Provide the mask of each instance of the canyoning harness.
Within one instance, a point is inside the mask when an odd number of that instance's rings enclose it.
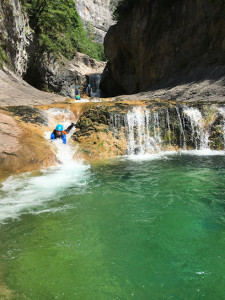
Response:
[[[56,129],[55,128],[51,134],[51,139],[53,140],[58,139],[62,139],[64,145],[65,143],[66,145],[67,138],[66,140],[66,135],[69,133],[73,126],[75,126],[74,122],[73,124],[72,122],[71,124],[66,130],[62,131],[62,133],[63,134],[59,135],[56,133]]]

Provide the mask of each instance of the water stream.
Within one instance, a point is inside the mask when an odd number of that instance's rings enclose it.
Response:
[[[93,74],[89,75],[89,82],[93,91],[93,97],[97,97],[98,98],[102,97],[102,93],[100,88],[101,74],[95,73],[97,74]]]
[[[225,148],[225,118],[224,107],[217,108],[217,119],[219,114],[222,118],[219,125],[217,133],[212,133],[212,128],[215,120],[212,118],[211,124],[206,124],[208,116],[203,116],[201,111],[198,109],[193,107],[181,106],[182,107],[164,108],[157,111],[153,111],[144,107],[134,107],[129,110],[127,114],[113,114],[110,120],[112,125],[119,130],[124,126],[127,137],[127,155],[138,155],[158,153],[162,151],[169,150],[173,147],[182,150],[209,150],[214,136],[222,133],[223,137],[222,140],[224,150]]]
[[[187,122],[193,125],[190,135],[197,151],[169,152],[162,152],[165,133],[162,128],[171,133],[168,137],[168,144],[173,143],[173,116],[168,109],[164,117],[158,112],[151,113],[144,108],[135,108],[123,116],[111,116],[111,122],[117,126],[125,126],[128,138],[128,156],[109,160],[103,163],[88,165],[72,159],[76,150],[69,141],[65,146],[61,141],[49,142],[56,152],[59,162],[57,166],[38,172],[8,178],[1,186],[0,193],[0,278],[1,295],[5,291],[15,299],[105,299],[224,299],[225,237],[225,213],[224,209],[225,183],[225,157],[223,151],[208,151],[206,137],[199,136],[199,131],[204,135],[201,116],[195,111],[195,119],[190,109],[176,115],[176,124],[181,124],[182,129],[177,132],[182,136],[178,140],[183,149],[187,132]],[[75,119],[69,110],[46,110],[52,128],[60,121],[66,127]],[[51,132],[46,132],[47,140]]]

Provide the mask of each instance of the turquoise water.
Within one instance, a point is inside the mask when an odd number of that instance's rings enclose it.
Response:
[[[72,180],[67,184],[53,186],[57,193],[50,193],[47,188],[48,197],[41,194],[42,200],[36,205],[24,208],[13,218],[5,219],[0,228],[0,286],[3,295],[6,289],[13,299],[148,299],[225,299],[225,156],[207,156],[175,155],[152,160],[136,161],[125,159],[112,160],[107,163],[90,167],[79,173],[79,180]],[[26,197],[26,192],[33,201],[38,201],[38,192],[36,187],[36,198],[32,198],[27,187],[31,182],[27,181],[25,191],[22,183],[14,190],[18,192],[19,198]],[[46,178],[45,173],[35,179]],[[54,169],[50,178],[54,179]],[[49,184],[49,176],[45,184]],[[26,182],[24,178],[19,180]]]

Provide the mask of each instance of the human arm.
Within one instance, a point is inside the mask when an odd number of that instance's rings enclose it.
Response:
[[[71,132],[70,131],[73,127],[74,126],[76,125],[74,123],[70,123],[72,124],[64,131],[67,133]]]

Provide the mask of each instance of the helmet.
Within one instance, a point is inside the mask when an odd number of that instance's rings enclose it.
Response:
[[[87,85],[90,86],[90,84]]]
[[[63,131],[63,126],[59,124],[58,124],[55,129],[58,131]]]

